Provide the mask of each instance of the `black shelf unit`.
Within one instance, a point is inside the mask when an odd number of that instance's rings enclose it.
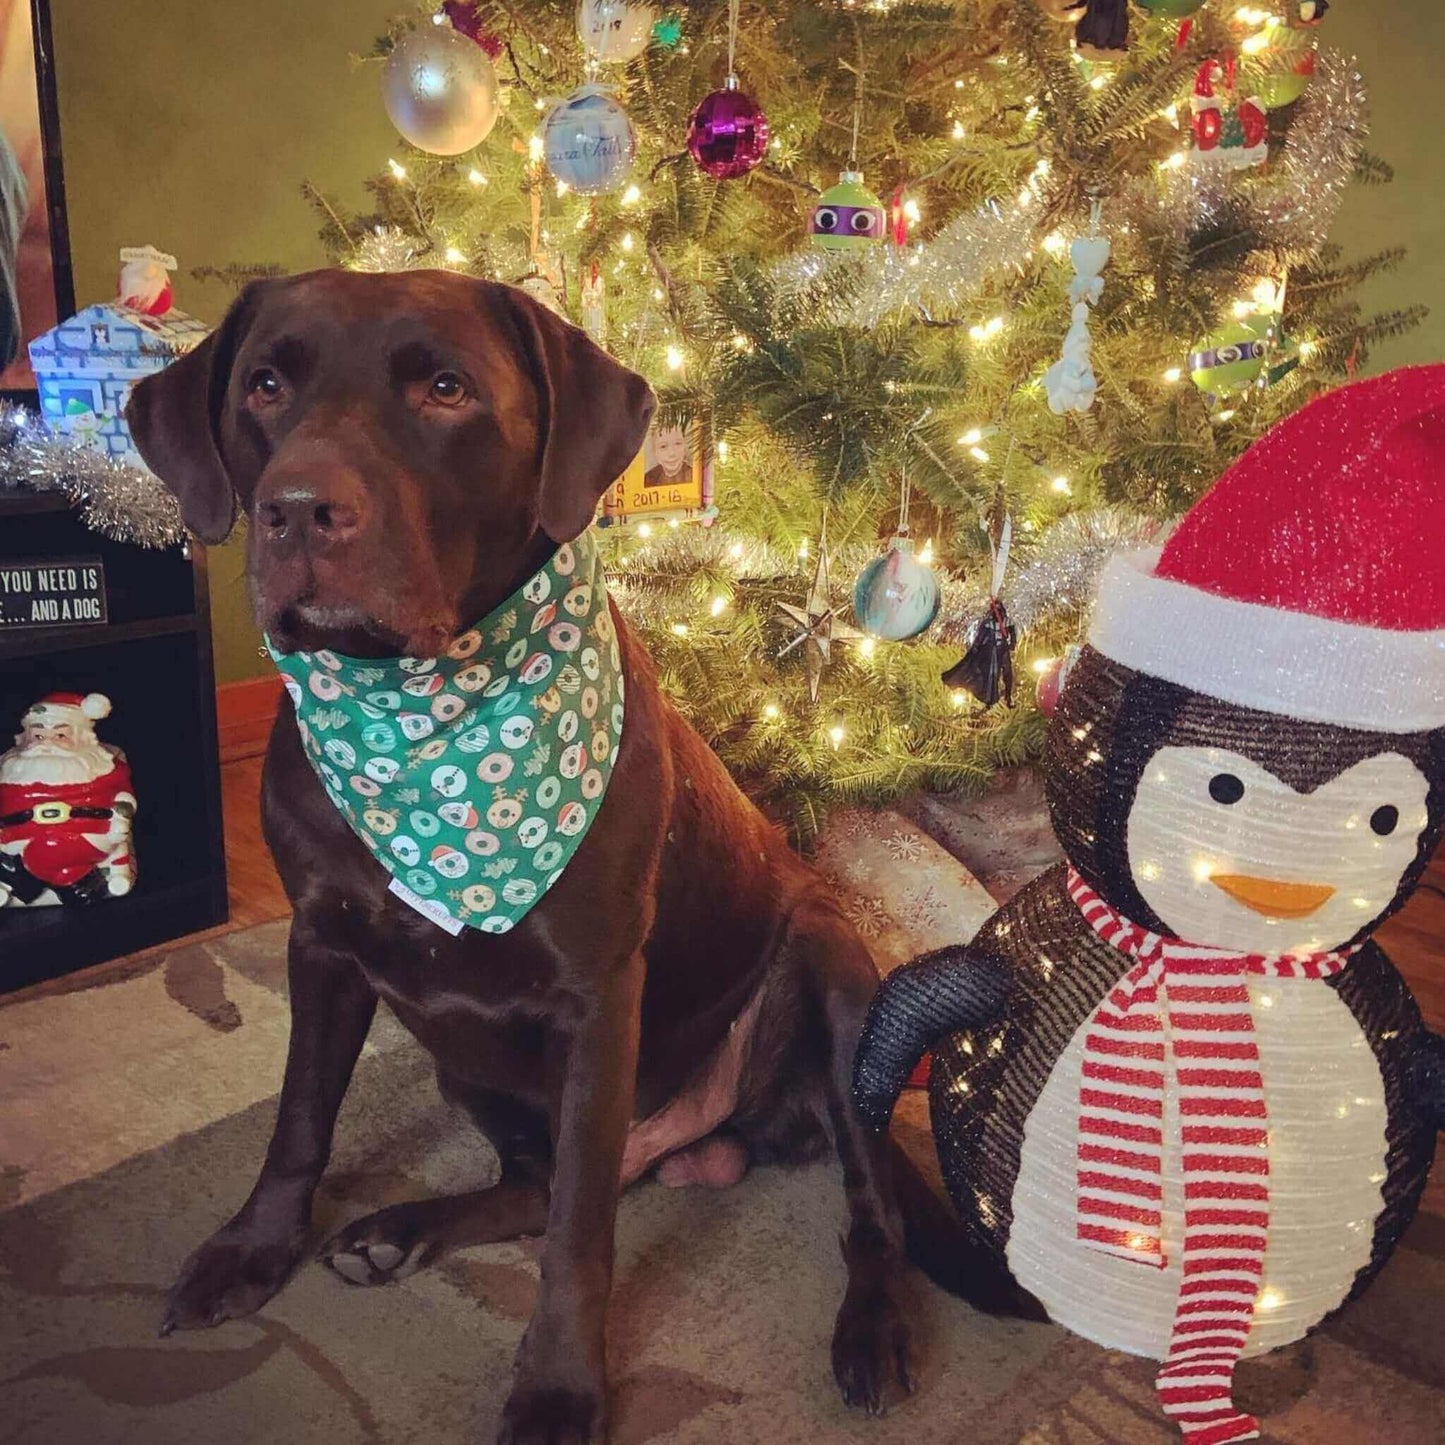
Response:
[[[112,698],[113,713],[98,727],[103,740],[121,746],[128,756],[138,800],[134,840],[139,880],[131,894],[87,907],[0,908],[0,992],[6,992],[219,924],[228,916],[205,555],[198,545],[189,559],[178,549],[160,552],[111,541],[88,530],[62,498],[51,495],[0,494],[0,565],[7,558],[100,557],[105,567],[108,621],[102,625],[0,630],[0,752],[5,750],[26,706],[49,691],[100,691]]]

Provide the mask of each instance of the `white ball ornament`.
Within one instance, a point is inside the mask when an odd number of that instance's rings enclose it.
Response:
[[[620,64],[634,59],[647,48],[657,16],[657,10],[651,5],[627,3],[623,0],[581,0],[577,12],[578,35],[587,54],[598,62]]]
[[[611,192],[624,183],[631,171],[636,153],[636,133],[627,112],[609,91],[597,85],[583,85],[555,106],[547,116],[543,126],[544,158],[551,173],[581,195],[596,195]]]
[[[382,95],[387,114],[403,138],[422,151],[437,155],[457,155],[478,146],[492,131],[498,116],[498,85],[492,61],[477,43],[447,26],[419,27],[397,42],[382,74]]]

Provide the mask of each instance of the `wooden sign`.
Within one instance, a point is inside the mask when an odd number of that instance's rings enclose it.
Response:
[[[0,559],[0,629],[102,625],[107,621],[107,612],[103,561],[98,557],[35,560]]]
[[[718,513],[712,503],[712,459],[703,455],[700,429],[695,423],[689,426],[671,425],[650,428],[643,449],[603,497],[599,526],[634,526],[645,522],[698,521],[708,526]]]

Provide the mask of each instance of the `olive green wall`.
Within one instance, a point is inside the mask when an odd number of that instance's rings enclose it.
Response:
[[[1335,0],[1321,27],[1322,37],[1333,46],[1356,55],[1372,93],[1373,132],[1367,145],[1396,168],[1395,183],[1382,187],[1352,187],[1332,233],[1352,257],[1403,244],[1409,253],[1398,271],[1375,279],[1361,292],[1362,300],[1370,310],[1386,310],[1423,301],[1433,312],[1421,328],[1379,347],[1369,363],[1372,372],[1404,364],[1445,360],[1445,137],[1442,133],[1445,103],[1441,72],[1445,69],[1445,7],[1433,0]]]
[[[269,262],[297,271],[325,263],[312,211],[299,192],[307,177],[358,208],[366,201],[362,181],[383,168],[396,140],[378,100],[376,67],[354,64],[407,0],[51,0],[69,219],[78,305],[114,297],[120,246],[151,242],[179,257],[176,304],[210,322],[220,320],[232,293],[226,286],[189,277],[192,266]],[[264,672],[241,577],[240,546],[235,541],[210,553],[211,589],[217,679],[224,682]]]
[[[379,103],[375,67],[355,68],[349,54],[364,50],[406,0],[60,0],[52,0],[68,199],[79,303],[112,297],[120,245],[152,242],[181,258],[178,304],[210,321],[220,318],[229,296],[224,287],[187,278],[188,267],[269,260],[299,270],[323,262],[312,214],[298,194],[303,177],[360,205],[363,178],[380,170],[396,141]],[[1411,253],[1398,273],[1372,282],[1365,301],[1380,309],[1423,299],[1437,312],[1422,330],[1378,349],[1371,368],[1445,357],[1445,203],[1442,199],[1441,61],[1445,56],[1445,7],[1434,0],[1336,0],[1322,28],[1327,43],[1356,52],[1374,89],[1375,149],[1398,168],[1395,186],[1352,191],[1334,234],[1351,255],[1403,243]],[[217,677],[223,682],[263,672],[245,600],[238,549],[234,543],[211,554]]]

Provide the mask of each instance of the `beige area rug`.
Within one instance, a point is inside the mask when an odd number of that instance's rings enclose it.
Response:
[[[246,1197],[270,1131],[286,1043],[283,922],[90,976],[84,985],[0,1005],[0,1441],[26,1445],[422,1445],[491,1441],[537,1281],[534,1244],[468,1249],[398,1284],[356,1290],[311,1263],[257,1316],[202,1334],[156,1338],[163,1293],[184,1255]],[[840,1404],[828,1373],[828,1339],[843,1280],[837,1240],[842,1204],[837,1168],[824,1164],[793,1172],[758,1171],[728,1193],[672,1192],[644,1182],[622,1204],[611,1334],[615,1445],[817,1445],[830,1441],[915,1445],[1174,1445],[1154,1406],[1149,1364],[1099,1350],[1051,1326],[993,1322],[914,1278],[915,1314],[923,1355],[918,1394],[880,1421],[854,1416]],[[1445,1435],[1445,1218],[1423,1214],[1374,1290],[1312,1345],[1252,1371],[1247,1387],[1276,1445],[1439,1445]],[[478,1137],[439,1101],[426,1058],[384,1011],[357,1070],[318,1207],[317,1235],[391,1201],[486,1182],[492,1161]],[[837,861],[874,898],[886,901],[894,872],[932,870],[905,890],[917,911],[923,886],[939,889],[940,928],[955,924],[978,900],[895,820]],[[921,1098],[911,1096],[902,1126],[911,1147],[922,1140]]]

